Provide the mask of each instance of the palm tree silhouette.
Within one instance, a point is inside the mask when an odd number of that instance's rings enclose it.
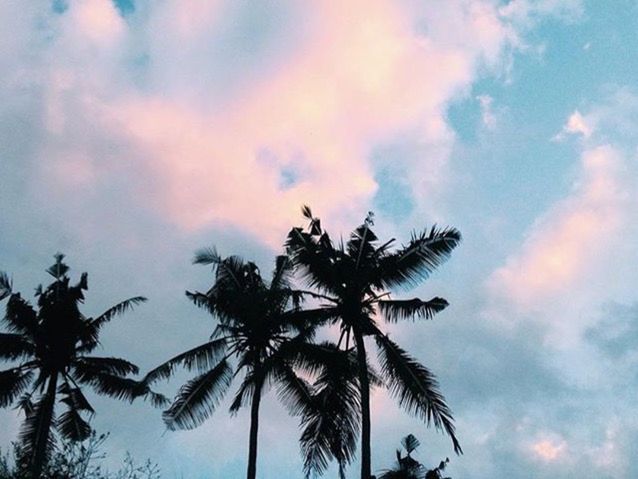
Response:
[[[441,461],[438,467],[428,470],[417,460],[413,458],[411,454],[419,447],[420,443],[418,439],[410,434],[401,439],[401,443],[406,452],[404,457],[399,449],[396,452],[397,462],[395,468],[384,471],[379,477],[379,479],[452,479],[448,477],[442,478],[442,472],[450,461],[447,457],[445,461]]]
[[[296,375],[293,368],[297,357],[314,334],[314,326],[304,327],[303,316],[299,315],[303,293],[292,289],[290,284],[292,265],[286,256],[278,256],[270,284],[264,281],[256,265],[235,256],[221,258],[213,248],[197,252],[194,264],[213,265],[214,283],[207,292],[185,293],[194,303],[210,312],[218,321],[210,341],[176,356],[148,373],[144,381],[148,383],[171,376],[178,365],[190,370],[197,370],[199,375],[185,383],[178,392],[172,405],[162,414],[168,429],[191,429],[198,426],[211,415],[229,388],[234,377],[245,371],[243,380],[230,406],[230,413],[235,414],[242,406],[250,405],[250,424],[247,478],[256,478],[259,413],[261,399],[269,384],[276,385],[280,398],[292,413],[299,414],[312,394],[308,384]],[[234,357],[236,365],[230,364]]]
[[[87,274],[83,273],[79,282],[71,286],[68,275],[69,267],[64,263],[62,254],[56,254],[55,264],[46,271],[55,279],[45,290],[40,286],[36,289],[37,309],[13,290],[11,281],[6,273],[0,273],[0,301],[8,298],[4,323],[9,332],[0,334],[0,360],[19,364],[0,373],[0,407],[6,407],[16,402],[26,415],[20,434],[20,445],[32,478],[39,478],[55,442],[52,425],[63,438],[80,441],[90,436],[91,428],[82,413],[92,415],[94,411],[79,385],[89,385],[96,393],[130,401],[139,396],[144,396],[157,405],[164,404],[164,397],[153,392],[145,385],[128,377],[139,372],[137,366],[121,358],[89,356],[99,345],[99,335],[103,326],[116,316],[145,301],[143,297],[133,297],[117,304],[95,318],[85,317],[78,307],[84,300],[84,292],[88,289]],[[58,399],[67,409],[56,417],[55,406]]]
[[[455,434],[452,413],[439,390],[435,376],[380,329],[375,317],[378,312],[389,322],[410,319],[430,319],[448,305],[447,301],[438,297],[425,301],[418,298],[403,300],[391,300],[388,288],[412,286],[425,279],[446,259],[462,239],[457,229],[436,227],[413,234],[408,244],[392,251],[393,239],[381,244],[372,230],[373,221],[371,212],[362,225],[356,228],[345,245],[342,240],[337,246],[322,228],[320,220],[312,216],[311,209],[304,205],[302,213],[310,221],[307,228],[294,227],[287,236],[286,246],[292,261],[310,287],[315,288],[324,302],[316,312],[322,312],[327,324],[338,324],[341,333],[339,344],[349,351],[351,338],[356,356],[361,424],[361,479],[370,479],[371,473],[370,433],[370,376],[364,337],[372,336],[377,345],[383,381],[402,407],[439,429],[443,430],[451,437],[455,453],[463,453]],[[313,454],[320,457],[331,451],[324,438],[317,435],[315,443],[306,444],[307,458],[311,462],[310,469],[322,470],[321,461],[312,462],[313,449],[321,449],[323,454]],[[351,406],[340,417],[348,423],[357,423],[350,417],[355,411]]]

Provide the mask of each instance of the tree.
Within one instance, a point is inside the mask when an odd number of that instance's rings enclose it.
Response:
[[[53,425],[61,437],[79,442],[89,437],[92,429],[82,414],[92,415],[94,411],[82,390],[81,385],[88,385],[97,393],[131,401],[138,396],[148,397],[154,404],[163,404],[163,396],[153,393],[147,386],[127,376],[138,373],[137,366],[123,359],[112,357],[97,357],[90,354],[97,348],[102,327],[112,319],[146,300],[142,297],[133,297],[117,304],[95,318],[84,316],[79,308],[88,287],[88,276],[84,272],[77,284],[71,285],[68,275],[69,267],[64,263],[62,254],[56,254],[55,264],[46,271],[55,279],[45,290],[40,286],[36,289],[37,309],[18,293],[13,292],[12,283],[6,273],[0,273],[0,301],[8,298],[4,320],[8,333],[0,333],[0,360],[15,364],[11,368],[0,372],[0,408],[14,404],[26,414],[20,433],[20,444],[32,478],[38,479],[55,445],[55,433],[51,430]],[[58,402],[64,405],[66,411],[56,415],[55,406]]]
[[[451,436],[455,453],[463,453],[455,434],[452,413],[439,390],[437,380],[432,373],[382,331],[376,319],[378,314],[391,324],[400,320],[430,319],[448,306],[447,300],[437,297],[425,301],[421,299],[395,300],[390,297],[389,288],[413,286],[424,280],[446,259],[461,240],[461,235],[455,228],[433,228],[412,234],[410,242],[393,250],[394,238],[382,244],[372,230],[372,213],[352,232],[347,243],[334,244],[318,218],[313,217],[310,208],[304,206],[303,214],[310,221],[307,228],[294,227],[287,236],[286,246],[292,261],[310,287],[316,289],[324,302],[316,311],[324,320],[324,324],[338,325],[341,335],[338,344],[349,352],[351,338],[356,356],[361,422],[361,479],[368,479],[371,475],[370,437],[371,433],[369,396],[371,386],[365,338],[372,337],[377,344],[382,381],[405,409]],[[324,440],[316,435],[316,443],[306,448],[310,453],[315,449],[330,451]],[[342,419],[352,423],[354,410],[343,410]],[[322,467],[320,460],[310,467],[321,471]]]
[[[290,283],[292,265],[285,256],[278,256],[270,284],[263,280],[256,265],[235,256],[221,258],[214,249],[198,251],[194,260],[196,264],[213,265],[214,283],[207,292],[186,292],[187,296],[198,306],[204,308],[218,320],[210,341],[174,357],[148,373],[144,380],[149,384],[172,375],[178,365],[197,371],[198,375],[184,384],[179,390],[172,405],[162,415],[169,430],[196,428],[211,415],[229,388],[234,377],[244,373],[244,377],[230,406],[230,412],[235,415],[242,406],[250,405],[250,424],[247,478],[254,479],[256,475],[260,400],[270,384],[276,384],[281,399],[293,413],[301,412],[301,405],[310,399],[309,385],[297,376],[293,370],[295,358],[313,336],[313,327],[303,327],[303,318],[299,316],[302,293],[291,288]]]
[[[401,443],[406,452],[406,456],[402,456],[400,449],[396,451],[397,463],[394,469],[385,470],[379,477],[379,479],[451,479],[450,477],[443,478],[441,473],[446,467],[449,462],[447,457],[445,461],[441,461],[438,467],[428,470],[417,460],[413,458],[411,454],[419,447],[420,443],[418,439],[411,434],[402,438]]]

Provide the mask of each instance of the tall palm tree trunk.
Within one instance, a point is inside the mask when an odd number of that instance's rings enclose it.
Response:
[[[30,467],[33,479],[39,479],[45,465],[49,439],[53,416],[57,385],[58,373],[53,373],[49,380],[46,393],[41,405],[42,411],[38,413],[39,417],[34,444],[35,448]]]
[[[360,393],[361,399],[362,424],[361,433],[361,479],[369,479],[371,476],[371,431],[370,408],[370,389],[368,373],[366,353],[363,335],[356,331],[354,333],[357,351],[357,355],[359,370]]]
[[[247,473],[247,479],[256,479],[256,474],[258,443],[259,411],[263,381],[263,379],[259,379],[255,387],[255,390],[251,406],[251,416],[249,444],[249,453]]]

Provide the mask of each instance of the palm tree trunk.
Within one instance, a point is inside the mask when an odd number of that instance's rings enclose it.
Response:
[[[31,473],[33,479],[39,479],[45,465],[49,439],[53,416],[57,385],[58,374],[54,373],[50,378],[48,384],[46,394],[41,404],[42,410],[41,420],[38,422],[35,440],[35,449],[31,464]]]
[[[370,408],[370,389],[367,364],[367,360],[363,335],[355,330],[354,335],[356,343],[357,355],[359,370],[362,421],[361,438],[361,479],[369,479],[371,476],[371,431]]]
[[[259,379],[256,385],[251,406],[251,416],[249,444],[249,453],[247,473],[247,479],[256,479],[256,474],[258,443],[259,409],[260,405],[263,380]]]

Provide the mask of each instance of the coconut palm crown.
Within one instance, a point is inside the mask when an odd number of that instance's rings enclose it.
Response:
[[[235,415],[242,406],[250,406],[251,412],[247,477],[252,479],[256,477],[259,415],[261,398],[271,384],[275,386],[281,399],[291,412],[297,414],[310,396],[309,384],[297,377],[293,369],[295,359],[313,335],[313,327],[306,328],[298,315],[303,294],[290,287],[292,266],[287,257],[279,256],[270,282],[264,281],[255,263],[245,261],[237,256],[221,258],[213,248],[197,252],[194,263],[213,266],[214,283],[206,292],[186,292],[187,296],[198,306],[210,312],[216,318],[216,325],[208,342],[174,357],[148,373],[145,379],[148,383],[167,378],[179,367],[197,371],[198,375],[184,384],[179,390],[171,406],[162,414],[168,429],[192,429],[203,423],[214,411],[229,389],[234,378],[244,376],[230,405],[230,412]]]
[[[57,253],[54,264],[47,271],[55,280],[47,287],[38,286],[35,293],[36,303],[35,307],[13,290],[12,282],[6,273],[0,273],[0,301],[8,298],[3,323],[8,332],[0,333],[0,360],[12,363],[12,367],[0,372],[0,408],[15,405],[24,412],[25,418],[20,431],[20,446],[26,461],[24,465],[32,478],[38,478],[55,444],[56,432],[66,439],[81,441],[90,436],[91,428],[85,417],[95,412],[83,392],[82,386],[90,386],[96,393],[130,401],[139,396],[148,397],[156,406],[164,403],[164,398],[128,375],[138,373],[138,367],[127,360],[113,357],[100,357],[91,355],[100,344],[99,336],[104,324],[147,299],[139,296],[122,301],[95,318],[85,316],[80,310],[88,284],[87,273],[82,273],[79,283],[72,285],[68,275],[69,267],[63,262],[64,256]],[[64,410],[56,414],[56,403],[60,403]]]
[[[448,302],[440,297],[424,300],[417,298],[400,300],[392,299],[388,290],[392,288],[414,286],[426,279],[446,259],[462,239],[457,229],[433,227],[423,231],[414,233],[407,244],[394,249],[394,239],[381,243],[373,231],[373,220],[371,212],[364,222],[352,232],[348,241],[335,244],[307,206],[301,210],[310,223],[306,228],[296,227],[289,232],[286,243],[288,253],[296,268],[310,287],[316,290],[323,300],[316,313],[324,319],[323,324],[338,325],[341,335],[337,346],[356,355],[358,392],[348,404],[358,403],[341,411],[339,424],[352,424],[347,435],[341,430],[330,429],[331,436],[338,438],[336,448],[345,453],[354,446],[343,438],[350,440],[359,420],[351,416],[356,413],[360,414],[361,432],[361,479],[370,479],[371,473],[370,435],[370,394],[371,382],[365,338],[373,338],[377,346],[381,380],[404,409],[446,433],[452,440],[454,451],[459,454],[463,452],[456,437],[452,413],[439,389],[438,383],[433,373],[384,333],[379,322],[379,316],[389,323],[405,320],[430,319],[448,306]],[[312,470],[322,472],[328,458],[334,458],[335,441],[327,440],[322,431],[304,431],[307,472]],[[350,389],[342,389],[344,394],[354,394]],[[343,371],[352,370],[349,364]],[[322,416],[318,408],[316,414]]]

